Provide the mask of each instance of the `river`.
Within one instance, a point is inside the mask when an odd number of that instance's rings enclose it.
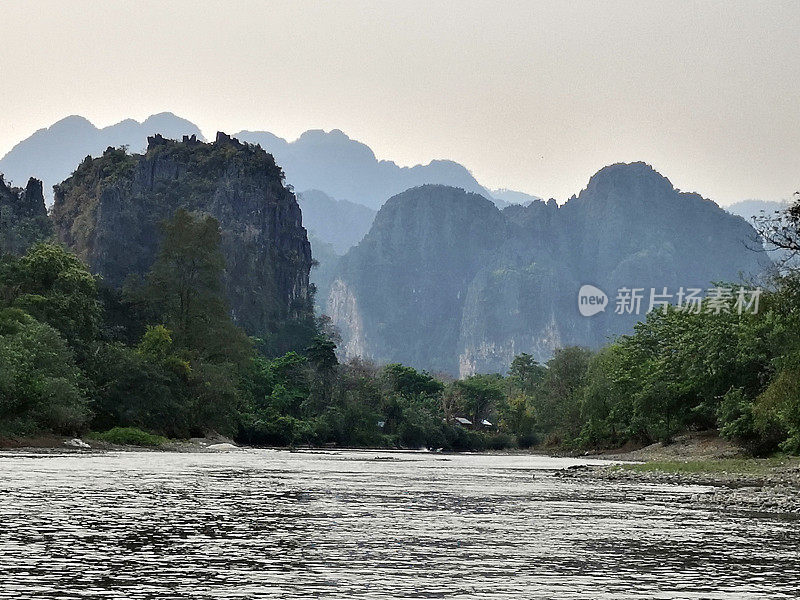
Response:
[[[123,452],[49,455],[0,452],[0,599],[54,598],[135,599],[368,598],[581,598],[736,598],[796,598],[800,590],[800,522],[787,516],[734,512],[699,507],[688,500],[704,488],[630,483],[612,485],[553,476],[555,470],[593,461],[526,456],[344,451],[298,452],[250,450],[226,453]]]

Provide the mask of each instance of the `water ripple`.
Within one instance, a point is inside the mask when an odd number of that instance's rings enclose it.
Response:
[[[398,598],[506,599],[511,598],[795,598],[800,569],[799,523],[770,516],[701,509],[677,500],[699,490],[649,484],[604,484],[552,477],[551,472],[576,461],[519,456],[398,454],[346,452],[312,453],[250,451],[226,454],[111,453],[106,455],[4,456],[0,459],[0,599],[39,598],[117,599]]]

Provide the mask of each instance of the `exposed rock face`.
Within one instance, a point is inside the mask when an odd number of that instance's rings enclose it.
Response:
[[[312,312],[308,275],[311,264],[311,252],[295,195],[283,185],[283,174],[270,154],[220,133],[214,143],[207,144],[187,136],[180,142],[165,139],[159,135],[149,138],[147,151],[142,155],[129,155],[122,150],[109,148],[100,158],[87,157],[71,177],[56,187],[53,219],[58,237],[111,285],[120,287],[130,274],[144,274],[154,261],[160,242],[159,224],[179,208],[212,215],[221,223],[222,249],[228,264],[224,283],[235,320],[251,335],[273,337],[288,321],[309,319]]]
[[[399,361],[423,368],[467,375],[474,372],[505,371],[514,355],[527,351],[543,362],[556,348],[568,345],[599,347],[612,337],[629,331],[648,309],[650,288],[676,290],[680,287],[708,288],[713,281],[740,281],[740,276],[761,273],[770,262],[757,247],[755,230],[742,219],[729,214],[699,195],[678,192],[667,179],[642,162],[608,166],[592,177],[586,189],[559,208],[553,200],[499,210],[481,196],[442,186],[425,186],[409,190],[389,200],[379,212],[369,234],[343,258],[328,301],[329,313],[343,334],[345,351],[385,362]],[[609,309],[591,317],[580,316],[577,303],[578,291],[583,284],[593,284],[609,294]],[[613,314],[616,291],[622,287],[646,289],[640,316]]]
[[[470,285],[477,271],[485,264],[506,237],[506,226],[501,213],[490,201],[479,195],[444,186],[428,185],[409,190],[388,200],[376,217],[373,227],[360,244],[343,257],[339,265],[339,276],[333,283],[329,304],[330,315],[343,333],[345,347],[353,354],[423,366],[433,370],[454,370],[455,350],[459,336],[458,320]]]
[[[42,181],[31,178],[24,189],[9,186],[0,174],[0,253],[23,254],[30,245],[48,238],[52,235],[52,227],[47,215],[43,194]]]

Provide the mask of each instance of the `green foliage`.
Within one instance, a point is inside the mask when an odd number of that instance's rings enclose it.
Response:
[[[190,351],[199,358],[213,362],[229,362],[241,364],[247,360],[251,351],[251,344],[244,334],[232,322],[223,293],[222,279],[225,263],[221,252],[219,223],[211,217],[195,217],[186,211],[178,209],[172,219],[164,223],[162,228],[163,238],[159,254],[148,275],[143,298],[155,313],[162,317],[166,326],[171,330],[177,347]]]
[[[117,425],[127,427],[137,427],[161,433],[170,437],[181,438],[189,437],[192,424],[190,408],[190,390],[186,374],[172,368],[168,358],[163,361],[152,360],[135,350],[118,343],[101,346],[86,367],[94,383],[93,404],[95,415],[92,425],[98,429],[109,429]]]
[[[306,349],[305,353],[314,368],[321,372],[329,372],[338,365],[338,360],[335,353],[336,345],[334,342],[322,335],[316,335],[312,340],[311,346]]]
[[[58,330],[71,345],[82,354],[86,351],[90,343],[98,337],[101,318],[101,306],[98,300],[96,280],[78,259],[58,245],[43,243],[33,247],[21,259],[3,261],[0,265],[0,276],[1,296],[7,304],[23,310],[41,322],[46,323]]]
[[[536,418],[540,426],[547,435],[550,444],[560,443],[571,444],[580,432],[580,408],[591,352],[585,348],[575,347],[568,347],[556,351],[553,357],[547,364],[547,371],[539,386],[539,390],[535,397]]]
[[[759,438],[755,424],[752,401],[747,397],[741,388],[732,388],[723,395],[717,409],[717,417],[720,433],[724,437],[743,445],[753,445]]]
[[[500,426],[514,435],[519,445],[526,448],[535,445],[539,440],[537,429],[538,421],[533,397],[520,393],[516,393],[507,397],[499,408],[500,418]]]
[[[777,373],[763,393],[759,395],[752,409],[756,428],[761,438],[770,441],[779,442],[781,449],[796,454],[800,453],[800,361],[793,357],[786,366]]]
[[[137,348],[138,353],[142,356],[155,361],[165,361],[172,352],[173,344],[172,336],[169,329],[162,325],[155,326],[147,326],[146,332]]]
[[[157,447],[166,444],[168,440],[161,436],[148,433],[140,429],[133,427],[115,427],[107,431],[100,433],[91,433],[89,437],[101,441],[118,445],[124,445],[148,447]]]
[[[7,253],[14,255],[24,254],[33,244],[43,242],[52,236],[52,226],[47,216],[41,216],[22,218],[17,217],[10,208],[0,205],[0,255]]]
[[[407,367],[399,364],[388,364],[383,369],[383,374],[391,391],[395,392],[407,398],[412,398],[420,396],[434,396],[444,389],[444,385],[426,372],[419,372],[411,367]]]
[[[510,366],[508,374],[508,381],[512,390],[523,394],[530,395],[537,389],[537,385],[541,383],[547,372],[547,368],[540,364],[529,354],[525,353],[521,353],[514,358]]]
[[[41,323],[18,309],[0,309],[0,433],[29,433],[41,430],[70,435],[77,434],[87,425],[90,415],[85,394],[85,379],[75,363],[74,355],[58,332],[47,324]]]
[[[502,376],[495,374],[490,375],[474,375],[454,383],[455,388],[460,392],[463,410],[469,415],[472,422],[478,424],[485,419],[493,418],[498,405],[504,398]]]

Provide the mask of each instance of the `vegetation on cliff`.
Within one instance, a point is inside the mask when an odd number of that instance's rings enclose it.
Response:
[[[313,336],[313,289],[307,277],[312,263],[310,246],[301,221],[301,213],[294,194],[284,184],[282,171],[262,148],[242,143],[221,133],[208,145],[189,136],[178,142],[157,136],[149,138],[147,151],[142,156],[111,147],[99,158],[87,157],[67,180],[56,187],[52,218],[58,240],[88,265],[90,271],[100,275],[105,283],[116,290],[147,273],[155,262],[161,237],[160,224],[181,209],[213,216],[220,225],[220,248],[224,263],[221,284],[235,322],[256,339],[267,353],[278,354],[302,346]]]

